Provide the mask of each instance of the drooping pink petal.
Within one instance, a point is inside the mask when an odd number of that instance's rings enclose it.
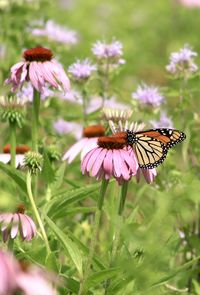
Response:
[[[19,218],[18,214],[14,214],[13,217],[11,229],[10,235],[13,240],[16,236],[17,236],[19,224]]]
[[[35,237],[36,236],[36,232],[37,232],[35,224],[31,218],[27,215],[25,215],[26,218],[29,222],[31,227],[32,233],[32,237]]]
[[[65,92],[68,92],[70,89],[70,82],[63,68],[57,61],[53,59],[52,61],[51,59],[51,63],[55,65],[54,66],[52,69],[54,76],[56,80],[60,85],[61,83],[61,86]]]
[[[7,230],[8,225],[11,223],[13,216],[12,214],[5,214],[4,217],[5,217],[3,221],[2,220],[1,229],[3,232],[6,228]]]
[[[101,168],[102,165],[106,154],[107,152],[107,150],[106,149],[102,149],[99,155],[98,154],[98,158],[94,164],[92,168],[91,175],[95,177],[98,173]]]
[[[10,159],[11,161],[11,155],[9,154],[3,153],[5,154],[0,154],[0,162],[2,162],[6,164],[9,163]]]
[[[112,150],[108,150],[108,151],[105,157],[103,164],[103,168],[106,174],[110,176],[110,178],[113,172],[113,163]]]
[[[73,145],[72,146],[64,155],[62,159],[63,160],[68,160],[69,165],[70,164],[80,152],[87,142],[88,140],[88,138],[82,138],[82,139],[78,141],[78,142]]]
[[[91,155],[89,159],[88,160],[86,170],[87,172],[91,172],[90,171],[96,162],[97,161],[99,160],[99,157],[102,150],[102,148],[98,148],[100,147],[96,148],[91,151]]]
[[[89,138],[86,145],[84,146],[82,151],[81,154],[81,161],[85,155],[91,150],[97,147],[97,138]]]
[[[41,68],[41,71],[46,82],[47,82],[52,86],[56,88],[58,88],[58,83],[56,82],[52,72],[52,63],[48,61],[44,63],[43,64]]]
[[[40,92],[41,86],[39,83],[38,78],[36,74],[35,68],[36,62],[31,62],[29,66],[29,78],[34,88],[39,92]]]
[[[124,159],[126,163],[127,163],[130,168],[132,172],[132,175],[135,175],[139,166],[137,160],[137,159],[134,153],[133,152],[130,154],[126,152],[128,151],[124,150],[120,150],[121,155]]]

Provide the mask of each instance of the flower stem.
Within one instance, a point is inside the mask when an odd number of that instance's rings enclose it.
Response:
[[[100,221],[104,199],[105,194],[107,189],[108,183],[108,181],[104,179],[103,178],[102,182],[99,195],[97,202],[97,209],[95,213],[94,223],[93,228],[93,232],[92,234],[90,246],[88,258],[83,278],[80,284],[80,287],[78,295],[83,295],[86,293],[87,289],[85,284],[90,274],[91,270],[92,261],[94,256],[95,249],[98,236]]]
[[[38,152],[38,132],[39,118],[40,100],[40,93],[35,90],[34,91],[33,101],[32,112],[32,147],[33,151]]]
[[[85,86],[82,91],[83,108],[83,117],[84,125],[86,125],[87,121],[87,92],[85,88]]]
[[[10,145],[11,161],[11,165],[14,169],[15,168],[16,158],[16,124],[11,122],[10,123]]]
[[[107,59],[105,67],[105,70],[103,78],[103,89],[102,104],[102,108],[103,108],[105,104],[106,98],[108,98],[109,81],[109,69],[110,63],[109,65],[109,60]]]
[[[36,218],[41,231],[42,236],[46,246],[47,252],[49,255],[51,252],[51,251],[48,240],[41,218],[36,205],[35,202],[32,192],[31,183],[31,174],[28,170],[27,176],[27,180],[26,180],[28,196],[34,213]]]
[[[114,235],[113,242],[110,259],[110,265],[109,263],[110,268],[114,266],[113,265],[116,259],[119,245],[120,241],[120,235],[123,222],[123,215],[127,193],[128,187],[128,181],[124,181],[121,187],[120,196],[119,206],[118,209],[117,222],[115,227],[115,231]],[[108,288],[111,282],[111,280],[107,280],[105,283],[104,295],[110,294],[108,292]]]

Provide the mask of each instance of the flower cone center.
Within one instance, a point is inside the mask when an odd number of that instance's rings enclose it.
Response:
[[[30,150],[30,148],[26,145],[20,145],[16,147],[16,153],[19,154],[24,154]],[[3,151],[4,153],[9,154],[10,154],[10,144],[8,144],[4,146]]]
[[[23,204],[19,204],[17,207],[17,211],[16,209],[17,213],[19,213],[24,214],[25,210],[25,206]]]
[[[102,137],[98,138],[98,146],[103,148],[110,149],[120,149],[124,148],[124,147],[126,144],[126,140],[124,138],[116,137]]]
[[[105,134],[105,127],[101,125],[91,125],[93,126],[89,126],[85,128],[84,128],[83,132],[83,136],[86,137],[90,138],[93,137],[97,137],[104,136]]]
[[[53,55],[52,51],[46,48],[42,47],[35,47],[37,48],[26,49],[28,50],[24,51],[23,56],[24,57],[26,61],[30,61],[30,62],[34,61],[38,61],[42,62],[49,61],[52,59]]]

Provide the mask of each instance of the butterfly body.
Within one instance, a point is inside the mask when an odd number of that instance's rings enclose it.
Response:
[[[128,130],[126,132],[126,140],[128,145],[132,146],[134,150],[138,160],[139,166],[144,169],[151,169],[156,167],[162,163],[166,157],[168,150],[186,138],[186,136],[184,133],[174,129],[162,128],[158,129],[151,129],[144,131],[135,132]]]

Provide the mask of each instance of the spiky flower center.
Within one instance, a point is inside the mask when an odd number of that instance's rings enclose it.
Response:
[[[106,137],[107,136],[98,138],[98,146],[103,148],[110,149],[121,149],[125,147],[126,145],[126,140],[124,138],[118,137],[108,137],[110,136]]]
[[[84,128],[83,132],[83,136],[86,137],[90,138],[95,137],[100,137],[105,135],[105,127],[101,125],[91,125],[93,126],[89,126],[85,128]]]
[[[25,210],[25,206],[23,204],[19,204],[17,207],[17,211],[16,209],[17,213],[24,214]]]
[[[41,62],[50,61],[52,59],[53,55],[52,51],[46,48],[38,46],[38,47],[25,50],[23,54],[23,58],[24,57],[26,61],[32,62],[33,61],[37,61]]]
[[[24,154],[30,150],[30,148],[26,145],[18,145],[20,146],[16,146],[16,153],[19,154]],[[4,146],[3,151],[5,153],[10,154],[10,144],[8,144]]]

